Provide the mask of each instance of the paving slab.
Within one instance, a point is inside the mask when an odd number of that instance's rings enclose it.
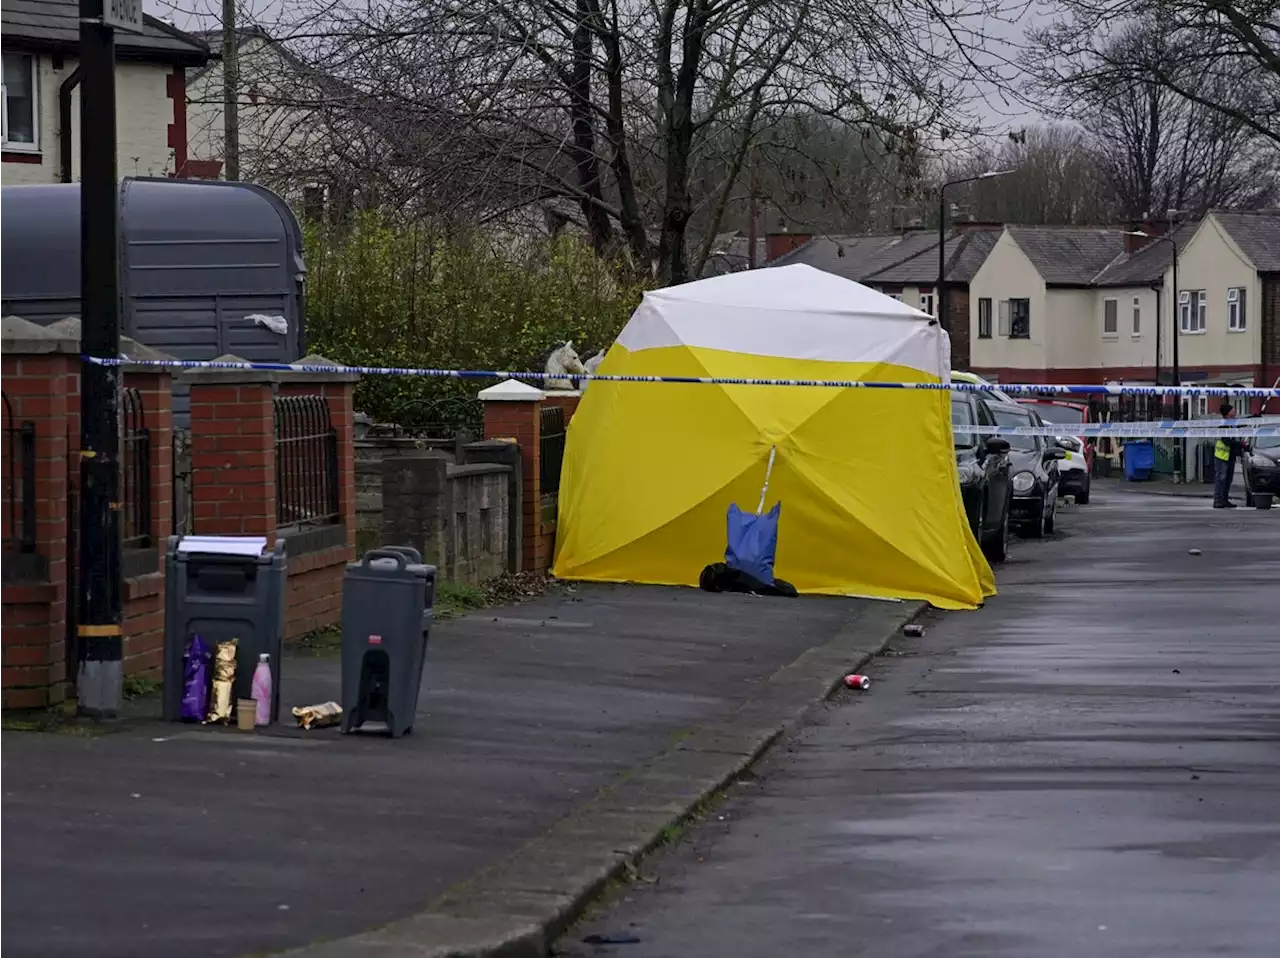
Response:
[[[631,770],[750,700],[778,670],[840,633],[874,604],[852,599],[766,599],[675,589],[597,586],[439,624],[433,633],[415,732],[402,740],[280,729],[268,734],[133,721],[104,736],[6,733],[3,754],[3,922],[9,955],[152,958],[247,955],[332,941],[309,954],[429,954],[409,928],[441,934],[472,933],[498,942],[492,954],[519,953],[528,917],[496,918],[511,934],[461,918],[419,913],[446,890],[511,855]],[[283,707],[338,698],[338,660],[294,655],[282,662]],[[652,779],[652,796],[677,809],[695,792],[686,781]],[[342,951],[337,941],[379,927]]]

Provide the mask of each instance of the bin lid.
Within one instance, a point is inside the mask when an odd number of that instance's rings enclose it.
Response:
[[[359,560],[347,563],[346,570],[350,573],[371,572],[378,576],[385,576],[390,575],[404,577],[412,577],[428,579],[435,577],[437,570],[434,565],[422,563],[406,563],[402,564],[394,558],[375,558],[367,561]]]

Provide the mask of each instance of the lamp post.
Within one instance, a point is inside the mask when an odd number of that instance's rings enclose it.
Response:
[[[976,175],[957,179],[945,182],[940,189],[939,206],[938,247],[939,266],[936,293],[937,317],[943,329],[951,333],[947,307],[946,264],[945,240],[946,236],[946,191],[951,187],[1007,175],[1015,170],[1004,169],[989,171]]]
[[[1179,353],[1180,323],[1178,279],[1178,265],[1179,251],[1176,241],[1170,233],[1154,235],[1141,230],[1124,231],[1129,235],[1146,238],[1156,242],[1167,242],[1172,248],[1171,328],[1172,332],[1172,377],[1174,386],[1180,386],[1180,362]],[[1177,443],[1178,454],[1175,469],[1175,483],[1185,474],[1185,449],[1183,441]],[[1180,412],[1177,418],[1186,420],[1187,416],[1186,402],[1179,392],[1176,397],[1176,408]],[[1159,385],[1160,375],[1160,327],[1157,323],[1156,384]],[[1170,214],[1178,212],[1170,210]]]

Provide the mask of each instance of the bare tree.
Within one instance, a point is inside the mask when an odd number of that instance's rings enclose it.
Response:
[[[1097,60],[1087,56],[1066,80],[1055,68],[1038,74],[1042,102],[1059,115],[1076,121],[1088,132],[1096,162],[1123,215],[1137,217],[1178,209],[1201,211],[1217,206],[1254,206],[1271,201],[1276,194],[1280,151],[1251,127],[1235,117],[1256,95],[1250,76],[1237,64],[1198,74],[1199,65],[1182,61],[1183,41],[1152,19],[1123,24],[1099,49],[1104,62],[1150,65],[1156,73],[1120,78],[1094,70]],[[1158,81],[1154,75],[1173,78],[1177,88]],[[1196,99],[1187,98],[1180,90],[1194,91]]]
[[[496,210],[536,201],[569,204],[598,251],[627,253],[643,269],[654,263],[663,281],[677,283],[699,273],[712,251],[713,236],[742,208],[744,169],[804,172],[805,189],[815,189],[841,165],[831,153],[839,130],[874,142],[873,154],[899,173],[944,129],[956,136],[972,134],[979,125],[966,110],[981,72],[986,18],[1000,16],[1004,0],[903,0],[891,5],[841,0],[378,0],[368,3],[303,0],[289,45],[308,66],[353,93],[345,98],[317,97],[313,108],[335,125],[338,113],[377,131],[402,192],[420,188],[446,209]],[[426,159],[420,176],[411,175],[416,155]]]
[[[1078,225],[1103,223],[1115,215],[1115,208],[1089,138],[1076,126],[1058,124],[1033,127],[1010,136],[998,147],[979,150],[957,162],[944,165],[937,177],[947,179],[969,176],[992,170],[1013,170],[1012,174],[995,180],[975,182],[948,194],[953,200],[952,216],[982,221],[1030,224]]]

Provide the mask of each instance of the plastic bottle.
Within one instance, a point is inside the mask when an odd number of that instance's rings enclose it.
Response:
[[[260,726],[270,725],[273,690],[273,682],[269,654],[261,653],[253,675],[252,684],[253,697],[256,701],[256,708],[255,725]]]

